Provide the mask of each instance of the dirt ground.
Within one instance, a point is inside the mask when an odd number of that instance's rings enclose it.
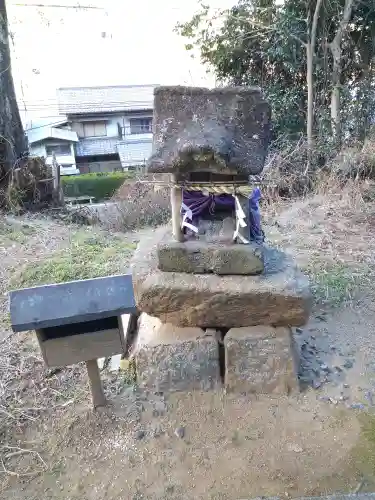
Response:
[[[33,333],[9,336],[6,293],[14,273],[26,263],[47,261],[59,249],[70,246],[73,228],[52,221],[35,219],[11,221],[11,225],[37,226],[38,230],[21,238],[17,230],[8,232],[0,241],[2,311],[3,315],[0,363],[0,499],[78,499],[83,500],[198,499],[235,500],[265,495],[292,497],[335,492],[375,491],[375,430],[372,398],[375,393],[375,370],[373,336],[375,329],[372,278],[375,238],[375,204],[363,201],[363,191],[342,193],[324,193],[290,204],[282,202],[266,210],[266,234],[273,243],[291,252],[311,277],[317,300],[310,323],[294,332],[301,351],[300,378],[303,390],[299,395],[287,398],[252,397],[227,395],[222,391],[202,393],[154,394],[130,386],[123,372],[116,374],[103,371],[104,386],[111,405],[103,411],[92,412],[84,367],[80,365],[55,372],[45,370]]]

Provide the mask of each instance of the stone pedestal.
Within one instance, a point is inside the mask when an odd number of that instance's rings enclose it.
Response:
[[[303,325],[307,322],[312,302],[308,278],[297,269],[292,259],[279,250],[250,243],[250,225],[255,216],[253,210],[249,213],[248,189],[240,190],[244,183],[249,184],[250,176],[259,174],[263,169],[268,150],[271,128],[271,111],[259,88],[239,87],[209,89],[186,87],[157,87],[154,94],[153,151],[147,163],[148,172],[171,174],[172,238],[170,228],[159,228],[149,237],[141,241],[131,263],[134,293],[137,308],[141,313],[135,357],[139,384],[156,391],[197,390],[214,388],[221,385],[220,371],[228,391],[259,393],[289,393],[298,388],[290,327]],[[227,204],[218,198],[214,199],[218,212],[214,208],[212,198],[182,196],[182,189],[190,190],[207,193],[233,193],[235,204]],[[185,219],[181,220],[182,200],[189,204]],[[196,218],[201,216],[197,228],[186,223]]]
[[[219,348],[217,340],[214,336],[208,335],[200,328],[181,328],[168,324],[164,324],[158,319],[143,313],[139,318],[138,337],[135,353],[138,383],[142,386],[155,391],[184,391],[213,389],[221,385],[219,362]]]
[[[298,382],[297,378],[298,362],[296,354],[293,350],[292,334],[290,328],[279,327],[275,328],[264,326],[254,326],[256,327],[234,328],[229,330],[224,339],[225,351],[225,389],[230,392],[266,394],[287,394],[298,391]]]
[[[264,269],[263,258],[263,247],[255,244],[248,244],[248,245],[232,243],[226,244],[213,242],[211,243],[199,240],[192,240],[181,243],[181,242],[174,241],[169,235],[158,244],[158,269],[165,272],[175,272],[199,274],[207,274],[211,273],[219,275],[256,275],[262,273]]]
[[[212,274],[198,274],[163,272],[158,269],[157,246],[162,240],[167,229],[161,228],[154,232],[151,237],[141,240],[131,264],[136,303],[138,309],[158,318],[163,322],[185,327],[190,326],[226,328],[260,325],[283,326],[300,326],[306,323],[310,312],[311,300],[308,278],[297,269],[292,259],[276,249],[264,248],[264,274],[256,276],[219,276]]]

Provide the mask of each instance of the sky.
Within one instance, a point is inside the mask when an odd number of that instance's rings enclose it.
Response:
[[[198,58],[192,59],[184,47],[185,41],[172,30],[178,22],[188,21],[198,8],[198,0],[7,0],[8,20],[12,34],[12,70],[21,114],[24,122],[40,117],[55,117],[58,112],[55,98],[57,88],[69,86],[121,85],[142,84],[182,84],[200,86],[215,86],[214,76],[209,74]],[[214,10],[232,7],[236,0],[206,0]],[[66,6],[78,4],[100,7],[96,10],[89,10],[51,7],[51,4]],[[42,3],[43,8],[29,5]]]

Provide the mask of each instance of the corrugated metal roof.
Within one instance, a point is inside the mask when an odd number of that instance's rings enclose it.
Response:
[[[122,86],[88,87],[62,88],[57,90],[57,95],[59,106],[59,114],[65,114],[100,113],[128,111],[147,110],[153,109],[154,93],[154,88],[159,85],[155,84],[151,85]]]
[[[152,149],[152,141],[141,141],[137,142],[119,142],[117,145],[117,149],[120,159],[122,167],[139,166],[144,165],[148,159],[151,155]]]

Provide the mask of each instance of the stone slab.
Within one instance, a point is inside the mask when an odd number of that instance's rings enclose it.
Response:
[[[219,349],[217,339],[207,334],[201,328],[180,328],[170,324],[164,324],[157,318],[142,314],[139,321],[137,345],[134,352],[136,361],[137,380],[140,385],[149,389],[162,392],[173,391],[208,390],[221,385],[219,362]]]
[[[199,218],[198,223],[198,233],[193,236],[199,240],[202,240],[208,243],[222,243],[227,244],[233,242],[233,237],[236,226],[236,222],[234,216],[229,216],[229,215],[221,219],[217,218],[217,219],[210,218],[210,219]]]
[[[264,326],[254,326],[256,327],[234,328],[229,330],[224,339],[225,353],[225,387],[228,392],[266,394],[289,394],[298,390],[299,386],[297,376],[298,368],[295,364],[295,357],[292,351],[292,336],[290,328],[282,327],[275,328]]]
[[[136,303],[139,310],[161,319],[161,321],[179,326],[192,326],[226,328],[258,325],[260,324],[276,326],[301,326],[307,322],[311,306],[311,297],[308,278],[299,271],[292,260],[280,251],[265,247],[265,272],[257,276],[226,276],[165,272],[158,270],[157,246],[169,228],[159,228],[151,235],[141,240],[133,258],[131,266]]]
[[[136,312],[132,280],[132,275],[121,275],[49,285],[10,291],[10,310],[12,329],[16,332],[53,327],[96,320],[124,314],[130,314]]]
[[[158,256],[158,266],[161,271],[170,272],[177,272],[201,274],[213,273],[219,275],[256,275],[262,273],[264,269],[263,259],[263,246],[255,244],[235,244],[212,243],[196,240],[190,240],[183,242],[176,242],[169,236],[159,243],[157,250]]]
[[[260,89],[252,87],[200,88],[177,86],[158,86],[154,92],[153,151],[147,165],[149,172],[168,173],[182,173],[196,171],[209,171],[224,174],[237,174],[248,175],[257,174],[262,171],[267,153],[270,136],[271,111],[268,103],[264,100]]]

